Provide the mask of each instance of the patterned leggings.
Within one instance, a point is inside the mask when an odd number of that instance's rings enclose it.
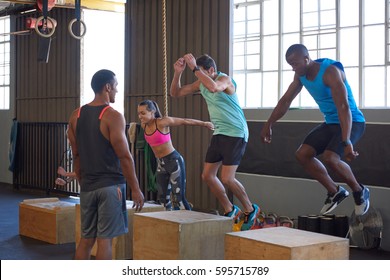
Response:
[[[186,177],[185,166],[184,161],[182,157],[177,151],[173,151],[172,153],[162,158],[157,159],[158,167],[157,165],[156,178],[157,185],[160,195],[160,202],[164,203],[166,210],[178,210],[182,209],[191,210],[191,208],[185,196],[186,184]]]

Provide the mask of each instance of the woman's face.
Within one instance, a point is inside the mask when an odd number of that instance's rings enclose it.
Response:
[[[148,124],[151,120],[155,119],[155,111],[149,111],[147,107],[147,105],[139,105],[137,111],[138,109],[138,117],[141,122],[141,124]]]

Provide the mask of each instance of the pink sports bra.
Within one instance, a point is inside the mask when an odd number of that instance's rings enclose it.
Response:
[[[156,129],[153,133],[149,135],[145,133],[145,127],[144,130],[144,136],[147,143],[151,146],[158,146],[168,142],[171,140],[170,133],[165,134],[160,131],[157,126],[157,119],[155,119]]]

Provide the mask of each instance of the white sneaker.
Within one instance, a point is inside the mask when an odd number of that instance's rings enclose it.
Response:
[[[368,188],[362,185],[361,185],[363,189],[359,192],[353,192],[353,196],[355,201],[355,215],[358,216],[364,215],[368,210],[370,205],[370,199],[369,201],[370,195],[370,193]]]
[[[325,203],[323,207],[320,212],[321,215],[327,214],[335,209],[343,200],[349,196],[349,192],[342,187],[343,186],[338,186],[338,190],[333,196],[329,194],[328,195],[325,201]]]

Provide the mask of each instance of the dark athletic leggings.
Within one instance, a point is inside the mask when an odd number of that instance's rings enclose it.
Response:
[[[157,159],[158,167],[157,165],[156,178],[157,186],[159,190],[160,194],[160,202],[164,203],[167,210],[178,210],[184,208],[187,210],[191,210],[191,208],[185,197],[186,183],[186,177],[185,166],[184,161],[181,155],[175,150],[170,154],[162,158]]]

